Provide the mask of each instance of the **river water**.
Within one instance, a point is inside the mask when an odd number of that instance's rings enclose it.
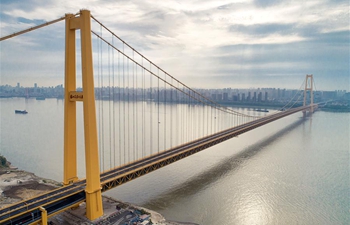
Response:
[[[337,113],[317,111],[311,117],[303,118],[301,112],[274,122],[222,143],[123,185],[104,194],[120,200],[143,206],[162,213],[168,220],[187,221],[205,225],[222,224],[236,224],[240,225],[265,224],[350,224],[350,180],[349,170],[350,134],[349,130],[350,113]],[[32,99],[14,98],[10,99],[0,99],[1,115],[1,142],[0,153],[21,169],[33,172],[37,175],[61,181],[63,176],[63,101],[54,99],[39,101]],[[82,140],[78,144],[79,164],[79,176],[84,178],[84,153]],[[14,109],[25,109],[30,112],[25,115],[14,114]],[[82,126],[82,117],[78,115],[78,125]],[[238,108],[238,110],[246,113],[247,109]],[[82,134],[82,128],[78,128],[78,134]],[[110,163],[115,163],[113,158]],[[104,156],[108,162],[108,157]]]

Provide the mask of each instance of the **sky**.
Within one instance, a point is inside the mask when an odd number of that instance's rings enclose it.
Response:
[[[317,90],[343,90],[350,91],[350,60],[349,56],[350,48],[349,0],[295,0],[291,1],[273,0],[229,0],[225,1],[199,0],[176,1],[172,0],[145,0],[141,1],[131,0],[92,0],[88,1],[78,0],[71,1],[41,0],[0,0],[1,37],[63,16],[67,13],[77,13],[81,9],[89,9],[92,15],[132,46],[170,74],[191,87],[198,88],[249,88],[253,87],[298,89],[304,80],[306,74],[313,74]],[[41,86],[53,86],[64,83],[64,21],[33,32],[0,42],[1,56],[0,68],[1,76],[1,85],[7,84],[14,85],[19,82],[24,86],[33,86],[34,82]]]

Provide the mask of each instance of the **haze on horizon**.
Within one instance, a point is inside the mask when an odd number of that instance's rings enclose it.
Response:
[[[0,4],[1,37],[63,16],[67,13],[75,13],[82,9],[88,9],[95,17],[132,46],[173,76],[194,88],[277,88],[298,89],[307,74],[313,74],[318,90],[343,90],[350,91],[349,46],[349,1],[342,0],[330,1],[308,1],[254,0],[248,1],[238,0],[216,1],[212,0],[202,1],[197,0],[187,1],[114,1],[104,0],[84,1],[80,0],[63,2],[51,0],[46,1],[30,0],[24,1],[2,0]],[[15,86],[18,81],[23,86],[33,86],[34,82],[41,86],[53,86],[64,83],[64,21],[24,35],[0,42],[1,54],[0,70],[1,76],[1,85],[8,84]]]

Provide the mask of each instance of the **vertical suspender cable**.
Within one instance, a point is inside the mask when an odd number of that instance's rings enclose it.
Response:
[[[180,101],[180,93],[178,91],[179,89],[179,82],[177,82],[177,88],[178,88],[176,91],[175,89],[176,97],[176,126],[175,124],[176,128],[176,145],[179,145],[180,143],[179,133],[180,119],[180,111],[179,113],[180,107],[178,106],[181,106]]]
[[[104,72],[103,67],[103,47],[101,43],[101,46],[101,81],[101,88],[102,92],[101,95],[101,99],[99,100],[101,103],[101,111],[102,129],[102,139],[101,143],[102,149],[102,165],[103,171],[105,170],[105,166],[104,165],[105,161],[105,157],[104,138],[105,140],[104,131],[104,111],[103,94],[104,89],[103,91],[104,86],[103,79],[104,74],[102,73]],[[102,36],[102,28],[101,30],[101,38]]]
[[[170,148],[174,147],[173,146],[173,128],[174,130],[173,125],[173,112],[174,108],[172,107],[174,103],[173,100],[174,102],[173,95],[173,89],[174,88],[170,87],[170,99],[169,104],[170,102],[169,106],[170,110]],[[173,78],[171,78],[171,83],[173,86]]]
[[[127,59],[127,102],[127,118],[128,124],[127,128],[128,132],[128,143],[127,147],[128,157],[128,164],[130,161],[131,150],[130,141],[130,108],[130,82],[129,84],[130,78],[130,68],[129,59]]]
[[[118,137],[119,141],[119,166],[123,165],[122,164],[122,133],[121,126],[122,128],[121,121],[121,86],[121,71],[120,58],[120,54],[118,51],[118,97],[119,99],[118,104],[118,108],[119,114],[118,112],[119,126],[118,124],[119,129],[119,133]]]
[[[152,136],[153,132],[153,131],[152,127],[153,128],[152,124],[153,120],[152,122],[153,114],[153,104],[152,93],[153,95],[152,90],[152,77],[153,77],[150,73],[150,99],[149,97],[150,101],[150,108],[151,106],[150,111],[150,150],[152,155],[153,151],[153,147],[152,142],[153,144],[153,137],[152,139],[153,135]],[[151,70],[151,63],[150,65],[150,72]]]
[[[102,126],[101,107],[101,101],[102,89],[101,85],[102,67],[102,41],[100,38],[99,47],[99,58],[98,62],[99,66],[98,82],[99,94],[99,111],[99,143],[100,161],[100,170],[103,170],[103,159],[102,138]],[[100,33],[102,37],[102,28],[100,25]]]
[[[145,70],[141,69],[142,83],[142,108],[141,113],[142,111],[142,158],[146,157],[145,156],[145,119],[144,121],[145,107],[144,105],[145,101],[145,74],[144,76]],[[143,68],[143,58],[141,58],[141,63]]]
[[[108,86],[109,96],[109,118],[108,122],[109,128],[109,147],[110,159],[109,168],[113,167],[112,166],[112,139],[111,134],[112,132],[111,125],[112,127],[111,110],[112,112],[111,107],[111,70],[110,53],[110,49],[111,49],[108,45],[108,70],[109,76],[108,80],[109,82]],[[112,38],[113,40],[113,35]]]
[[[137,103],[137,66],[135,63],[134,68],[134,87],[134,97],[133,101],[134,109],[134,133],[135,151],[136,155],[135,157],[135,161],[138,157],[138,147],[137,143],[138,135],[138,131],[137,127],[136,127],[138,123],[137,122],[137,116],[136,116],[138,104]]]
[[[166,144],[166,126],[167,128],[166,123],[167,123],[166,116],[166,101],[167,103],[166,96],[166,91],[167,91],[166,87],[166,83],[164,81],[164,150],[166,150],[167,149]],[[164,72],[164,78],[166,82],[166,75]]]
[[[123,164],[126,164],[126,121],[125,100],[126,93],[125,80],[125,57],[123,56],[123,88],[123,132],[124,140],[123,142],[124,146],[123,153],[124,159]],[[124,52],[124,41],[123,43],[123,54]]]
[[[113,97],[113,167],[116,167],[115,150],[116,152],[116,133],[115,128],[116,124],[115,117],[115,84],[115,65],[114,52],[112,49],[112,62],[113,80],[113,93],[112,91]],[[114,40],[112,35],[112,43],[114,47],[113,39]]]
[[[158,115],[157,121],[158,127],[157,125],[158,138],[157,136],[158,150],[158,154],[160,150],[160,136],[159,138],[160,130],[160,116],[159,114],[160,104],[159,100],[160,96],[160,89],[159,82],[160,82],[159,78],[157,79],[158,80],[158,84],[157,97],[157,117]],[[159,69],[158,70],[158,77],[159,77]]]

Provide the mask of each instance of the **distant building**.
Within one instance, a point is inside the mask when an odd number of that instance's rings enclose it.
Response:
[[[223,99],[223,98],[222,94],[217,94],[217,100],[219,101]]]
[[[323,91],[322,96],[323,99],[335,99],[336,97],[336,92],[334,91]]]
[[[259,92],[258,97],[258,102],[262,102],[262,92]]]
[[[228,93],[224,93],[223,95],[223,99],[224,101],[228,101]]]

